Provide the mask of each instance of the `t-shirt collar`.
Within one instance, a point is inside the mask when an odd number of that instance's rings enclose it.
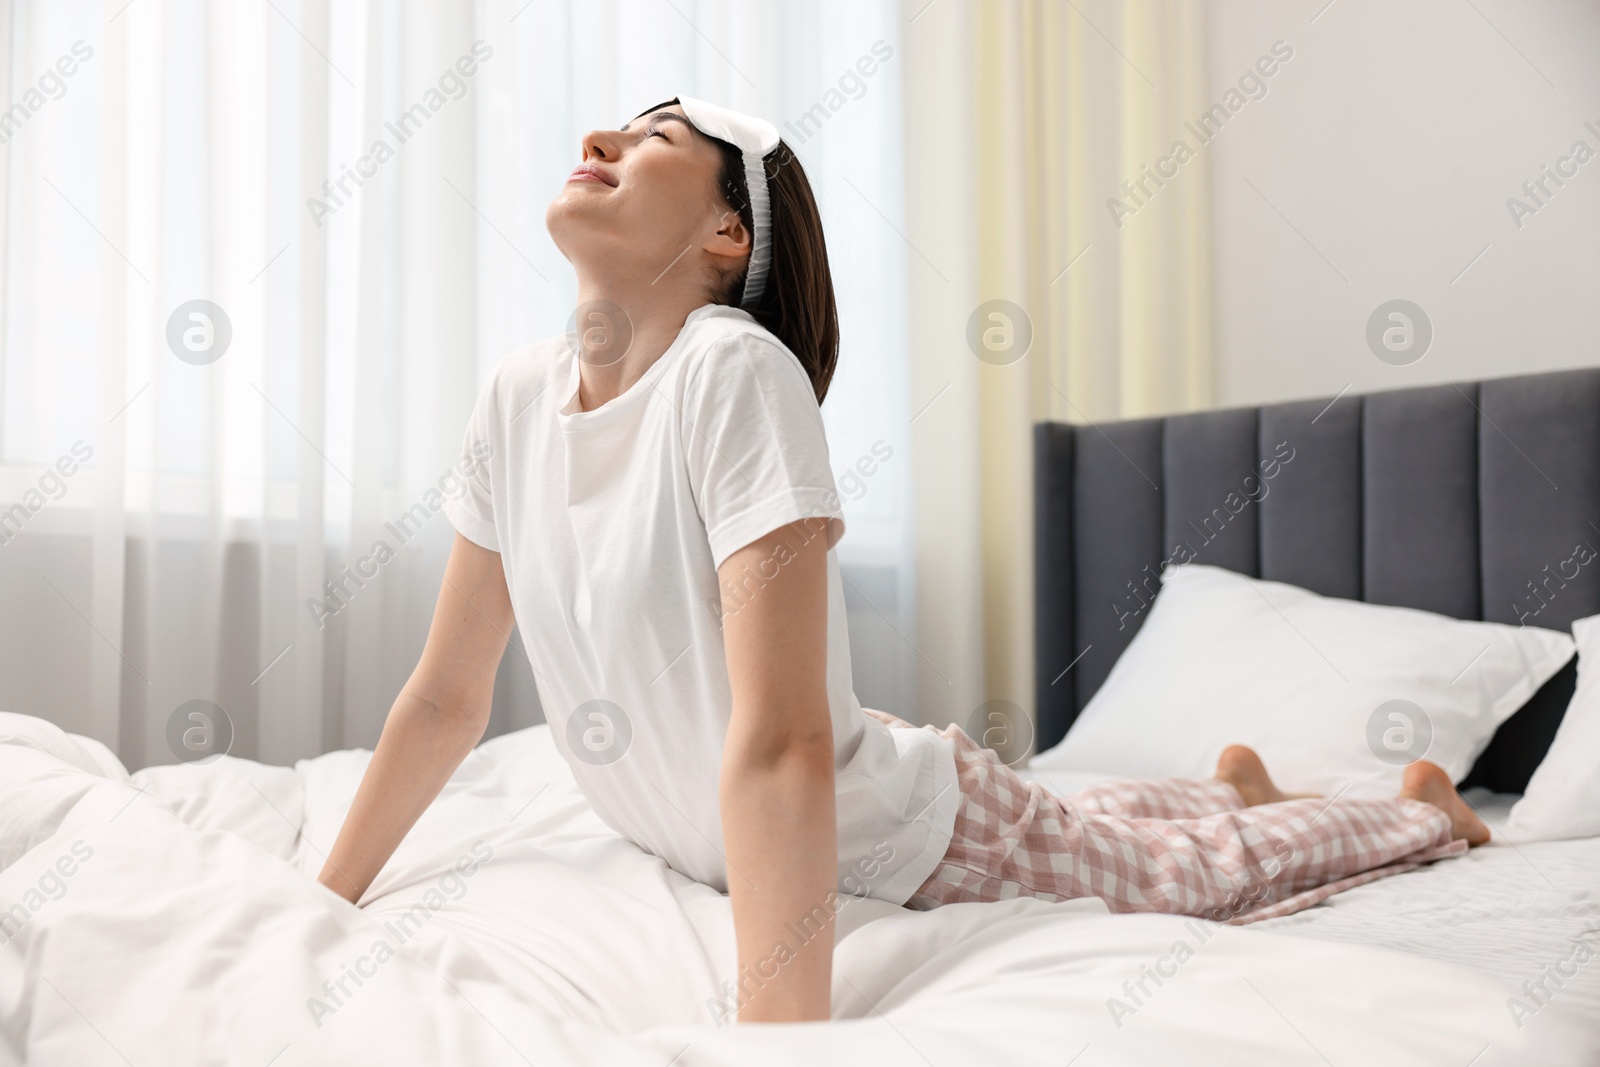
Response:
[[[717,317],[729,317],[755,321],[747,311],[726,305],[707,303],[689,313],[674,340],[637,381],[621,394],[592,410],[579,410],[580,362],[572,335],[567,335],[566,355],[567,367],[562,392],[564,399],[557,411],[557,418],[564,429],[575,430],[608,420],[614,414],[630,407],[653,390],[655,382],[678,352],[691,325],[703,319]]]

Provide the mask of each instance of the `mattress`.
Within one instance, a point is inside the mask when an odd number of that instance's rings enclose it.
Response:
[[[1208,1065],[1591,1065],[1600,1061],[1600,1032],[1558,1003],[1521,1028],[1504,1014],[1505,985],[1471,969],[1366,944],[1157,916],[1110,916],[1096,900],[1063,905],[1025,899],[912,912],[878,900],[849,901],[838,913],[829,1025],[727,1026],[735,951],[728,898],[683,877],[609,830],[586,804],[543,726],[496,738],[476,748],[397,851],[358,910],[314,882],[371,754],[335,751],[288,769],[234,759],[128,773],[104,747],[25,716],[0,714],[0,921],[0,1043],[0,1063],[297,1065],[346,1063],[717,1067],[861,1062],[880,1067],[954,1067],[982,1063],[1091,1067],[1154,1062]]]
[[[1375,945],[1472,970],[1506,986],[1505,1016],[1525,1024],[1552,1002],[1600,1027],[1600,838],[1516,844],[1503,834],[1515,795],[1473,790],[1465,794],[1495,831],[1491,843],[1458,857],[1350,890],[1308,910],[1245,928],[1355,944]],[[1088,773],[1024,773],[1065,796],[1109,777]]]

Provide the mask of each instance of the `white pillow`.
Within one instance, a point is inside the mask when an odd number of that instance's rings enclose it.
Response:
[[[1600,836],[1600,615],[1575,621],[1571,627],[1579,650],[1577,687],[1548,753],[1535,771],[1522,798],[1513,806],[1507,825],[1507,838],[1516,844],[1528,841]]]
[[[1240,742],[1256,749],[1281,789],[1354,797],[1388,796],[1397,792],[1406,763],[1426,756],[1460,782],[1499,726],[1571,657],[1575,645],[1567,634],[1540,628],[1458,620],[1428,612],[1325,597],[1291,585],[1258,580],[1209,565],[1168,566],[1148,618],[1060,745],[1035,758],[1029,766],[1043,770],[1092,771],[1137,777],[1209,777],[1224,746]]]

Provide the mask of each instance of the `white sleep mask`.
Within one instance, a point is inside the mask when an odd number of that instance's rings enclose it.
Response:
[[[749,264],[740,306],[749,307],[759,301],[764,290],[772,259],[771,204],[763,158],[779,146],[779,134],[775,126],[768,121],[700,100],[681,96],[676,99],[691,124],[702,133],[730,143],[741,151],[754,226]]]

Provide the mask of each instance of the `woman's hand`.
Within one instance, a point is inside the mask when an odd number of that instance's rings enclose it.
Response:
[[[826,518],[785,527],[731,554],[718,570],[723,592],[724,643],[733,701],[720,778],[720,806],[738,953],[737,1002],[740,1022],[821,1021],[829,1018],[838,861],[832,723],[826,684],[828,588]]]
[[[427,640],[418,664],[393,705],[344,824],[318,880],[348,901],[358,901],[406,834],[481,737],[489,719],[496,670],[515,620],[500,555],[456,534]]]

